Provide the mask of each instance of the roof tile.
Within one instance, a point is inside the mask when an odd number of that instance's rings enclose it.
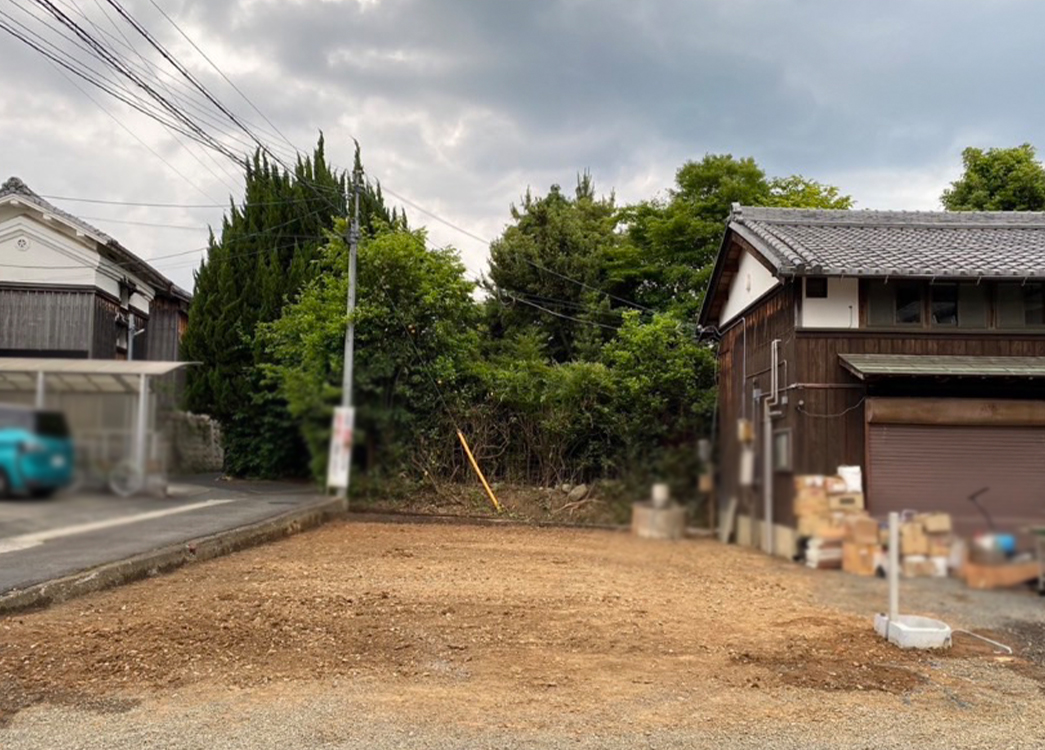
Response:
[[[729,227],[757,239],[757,244],[781,274],[809,275],[890,276],[969,278],[1045,278],[1045,212],[933,212],[861,211],[734,207]]]

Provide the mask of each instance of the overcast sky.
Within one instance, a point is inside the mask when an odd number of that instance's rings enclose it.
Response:
[[[294,145],[308,151],[322,128],[334,163],[350,166],[353,136],[362,144],[365,168],[389,189],[482,238],[494,238],[509,220],[508,208],[529,187],[542,194],[553,182],[572,187],[578,171],[591,170],[598,188],[628,202],[664,194],[680,164],[710,152],[752,156],[772,175],[800,174],[837,185],[863,208],[936,209],[940,193],[960,172],[960,151],[967,146],[1045,145],[1045,98],[1037,94],[1045,64],[1045,4],[1028,0],[640,0],[155,0]],[[241,183],[230,163],[178,142],[162,127],[81,83],[105,112],[38,54],[0,32],[0,55],[5,71],[0,108],[0,180],[17,174],[40,194],[123,201],[193,204],[239,200]],[[208,224],[220,225],[221,210],[106,206],[55,200],[56,204],[87,219],[147,259],[204,246]],[[237,113],[266,131],[272,129],[159,14],[150,0],[122,0],[122,5]],[[55,0],[86,27],[115,46],[126,37],[146,56],[146,46],[103,0]],[[433,243],[458,247],[473,274],[485,269],[486,245],[408,207],[413,225],[427,224]],[[188,287],[200,253],[155,261],[175,282]],[[32,0],[2,0],[9,15],[46,34],[20,7],[43,19]],[[233,128],[213,120],[213,132]],[[276,134],[266,142],[287,147]],[[150,227],[114,221],[174,225]]]

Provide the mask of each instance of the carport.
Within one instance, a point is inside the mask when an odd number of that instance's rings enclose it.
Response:
[[[0,399],[32,404],[37,408],[47,408],[48,401],[67,396],[87,397],[93,400],[116,399],[133,403],[132,458],[139,477],[145,477],[147,458],[146,440],[149,433],[156,430],[156,413],[152,406],[152,380],[171,374],[191,362],[26,358],[0,358]]]

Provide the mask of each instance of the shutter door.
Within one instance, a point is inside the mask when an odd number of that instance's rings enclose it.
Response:
[[[1045,427],[929,426],[870,424],[869,429],[869,511],[876,516],[885,516],[888,512],[908,510],[948,512],[952,515],[957,535],[968,536],[987,528],[985,519],[967,497],[983,487],[991,488],[978,499],[991,515],[998,530],[1021,534],[1021,546],[1026,546],[1025,526],[1045,524]]]

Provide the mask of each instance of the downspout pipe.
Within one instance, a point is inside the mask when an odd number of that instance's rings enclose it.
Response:
[[[774,554],[773,532],[774,519],[773,508],[774,497],[773,482],[773,408],[779,404],[779,353],[780,339],[774,339],[771,343],[771,377],[769,394],[763,400],[763,498],[764,502],[762,530],[763,534],[762,547],[765,552],[770,555]]]

